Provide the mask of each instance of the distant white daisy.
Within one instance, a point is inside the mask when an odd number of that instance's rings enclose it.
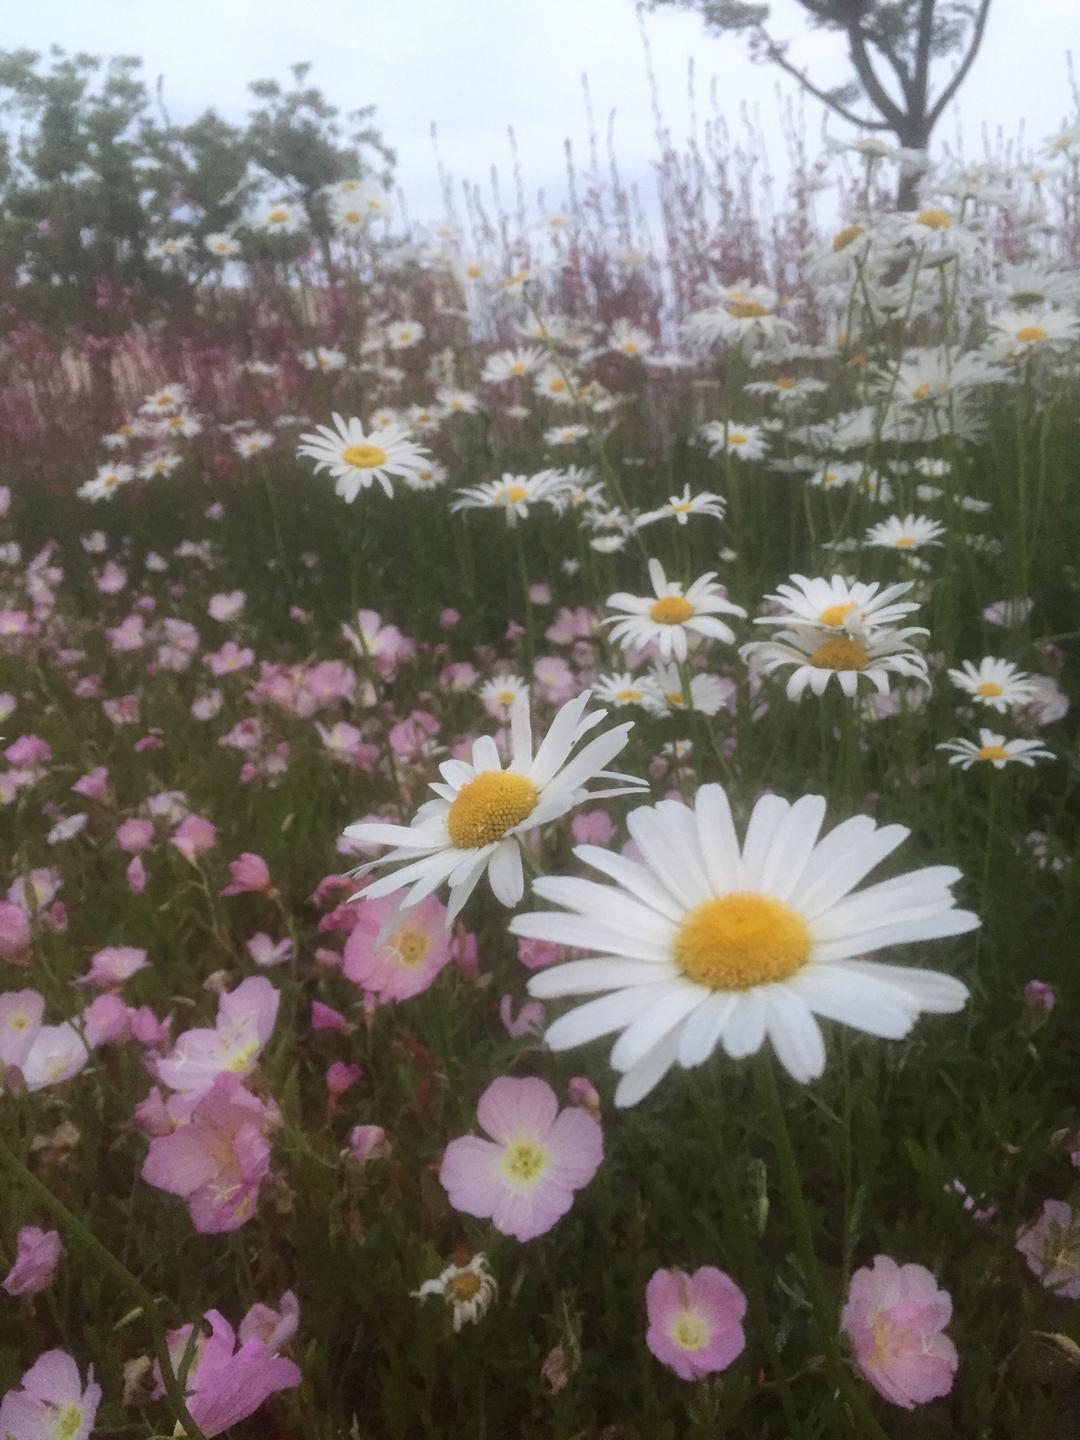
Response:
[[[858,482],[863,473],[863,465],[859,462],[834,462],[818,467],[807,478],[807,483],[813,487],[837,490]]]
[[[961,872],[945,865],[916,870],[856,891],[861,881],[908,837],[908,829],[855,815],[818,840],[827,807],[823,796],[806,795],[793,804],[769,793],[756,802],[741,845],[726,794],[718,784],[698,790],[693,808],[672,799],[632,811],[627,822],[640,859],[588,845],[575,848],[576,857],[615,883],[607,885],[577,878],[544,877],[534,882],[533,893],[563,909],[517,915],[510,923],[512,934],[584,950],[589,957],[545,969],[530,978],[529,992],[539,998],[600,995],[550,1024],[544,1039],[553,1050],[564,1050],[619,1032],[609,1061],[621,1077],[614,1100],[618,1106],[633,1106],[648,1094],[676,1063],[686,1069],[703,1064],[720,1045],[732,1060],[755,1054],[768,1039],[781,1065],[802,1084],[823,1073],[827,1055],[817,1016],[884,1038],[905,1037],[921,1013],[958,1012],[968,998],[965,986],[949,975],[863,959],[888,947],[963,934],[979,926],[977,915],[956,908],[951,890]]]
[[[392,323],[386,327],[387,343],[392,350],[403,350],[413,347],[423,338],[425,331],[423,325],[418,322],[407,320]]]
[[[961,669],[948,669],[948,676],[954,685],[981,703],[1001,714],[1012,708],[1028,703],[1037,690],[1030,675],[1020,670],[1014,663],[992,657],[984,657],[976,667],[971,661],[963,661]]]
[[[1036,351],[1067,346],[1080,339],[1080,319],[1065,311],[1042,308],[1030,310],[1007,308],[990,317],[990,347],[1011,358],[1021,358]]]
[[[486,1254],[477,1253],[463,1266],[452,1263],[445,1268],[436,1279],[424,1282],[412,1296],[422,1300],[433,1295],[441,1297],[451,1311],[454,1333],[459,1332],[465,1323],[478,1323],[497,1298],[499,1287],[487,1267]]]
[[[479,698],[488,710],[499,718],[505,718],[511,708],[521,696],[529,697],[529,683],[523,678],[515,674],[498,675],[485,682],[479,692]]]
[[[561,405],[572,404],[577,397],[576,390],[578,383],[570,373],[553,364],[545,365],[536,375],[533,384],[534,391],[537,395]]]
[[[760,426],[730,422],[727,426],[721,421],[711,421],[702,426],[699,433],[709,444],[709,458],[724,454],[729,454],[743,460],[756,461],[765,457],[767,431]]]
[[[168,384],[147,396],[140,407],[141,414],[161,414],[180,409],[187,404],[188,398],[187,388],[179,384]]]
[[[676,665],[656,667],[640,680],[648,685],[642,703],[652,714],[661,715],[684,712],[691,709],[706,716],[714,716],[728,703],[733,687],[716,676],[699,673],[691,674],[689,698],[684,687],[682,678]]]
[[[766,676],[785,666],[795,667],[786,687],[787,699],[800,700],[808,687],[815,696],[822,696],[831,678],[835,678],[843,694],[850,699],[857,695],[860,677],[868,680],[881,695],[889,692],[889,674],[897,674],[929,686],[926,660],[909,641],[909,635],[926,635],[925,629],[911,627],[900,630],[882,629],[865,632],[860,638],[845,634],[826,637],[808,630],[781,631],[769,640],[752,642],[742,646],[739,652],[744,661],[756,656]]]
[[[258,229],[270,234],[292,235],[302,227],[305,217],[302,208],[282,201],[267,206],[255,213],[250,222],[252,228]]]
[[[360,420],[354,417],[347,420],[335,412],[332,416],[335,429],[319,425],[316,433],[301,434],[297,454],[316,460],[316,473],[327,468],[335,481],[335,492],[349,503],[377,480],[387,495],[393,495],[391,477],[403,478],[426,466],[430,458],[427,452],[411,440],[402,426],[390,426],[370,434],[366,433]]]
[[[606,617],[602,623],[612,626],[611,639],[626,649],[643,649],[651,643],[655,644],[663,661],[686,661],[689,635],[733,644],[735,636],[730,627],[715,617],[722,614],[745,618],[746,611],[726,599],[720,588],[714,584],[715,572],[709,572],[692,583],[684,594],[681,583],[668,581],[659,559],[650,559],[647,566],[655,597],[638,597],[620,591],[608,597],[607,606],[625,614]]]
[[[925,546],[940,544],[940,536],[946,533],[943,526],[925,516],[909,514],[901,518],[894,516],[868,529],[865,538],[867,545],[904,550],[916,550]]]
[[[442,782],[431,785],[437,797],[421,806],[410,827],[371,822],[346,827],[345,836],[353,842],[394,846],[388,854],[356,871],[361,875],[380,865],[405,863],[363,889],[363,897],[373,899],[405,889],[399,910],[410,908],[447,881],[450,891],[447,924],[452,923],[486,870],[495,898],[510,909],[518,904],[525,888],[519,844],[526,833],[560,818],[583,801],[639,792],[646,787],[634,778],[604,769],[625,746],[633,722],[623,723],[595,737],[574,754],[580,742],[607,716],[604,710],[586,713],[592,692],[586,691],[560,708],[534,755],[528,695],[519,696],[510,713],[511,760],[504,769],[494,739],[482,735],[473,744],[471,763],[451,759],[440,764]],[[619,783],[590,791],[586,787],[594,778]]]
[[[203,241],[204,247],[209,254],[218,258],[230,258],[241,252],[240,242],[226,232],[215,232],[205,236]]]
[[[306,350],[299,352],[298,358],[305,369],[329,372],[341,370],[345,367],[347,358],[344,352],[339,349],[319,346],[314,350]]]
[[[647,700],[660,698],[655,694],[655,683],[649,676],[636,677],[628,672],[617,672],[611,674],[598,676],[592,688],[598,700],[605,703],[619,706],[628,705],[644,705]]]
[[[483,407],[478,397],[472,392],[449,386],[442,386],[436,392],[436,403],[445,414],[478,414]]]
[[[428,460],[419,468],[415,472],[404,477],[404,482],[407,488],[414,491],[429,491],[437,489],[446,483],[448,476],[448,472],[444,464],[436,460]]]
[[[691,497],[688,483],[681,496],[671,496],[666,505],[640,515],[635,522],[636,529],[666,518],[673,518],[681,525],[687,524],[690,516],[695,515],[709,516],[719,519],[723,519],[727,503],[722,496],[709,492],[699,492]]]
[[[1011,763],[1018,763],[1032,768],[1038,759],[1054,759],[1053,753],[1035,741],[1023,739],[1006,741],[1003,736],[994,734],[990,730],[979,728],[979,745],[962,737],[936,745],[936,749],[953,752],[950,757],[949,765],[957,765],[966,771],[977,763],[989,763],[997,770],[1001,770]]]
[[[100,465],[94,478],[80,486],[76,492],[78,497],[95,502],[105,499],[111,499],[117,490],[135,478],[135,470],[130,464]]]
[[[912,581],[897,583],[880,592],[880,582],[867,583],[847,580],[840,576],[811,578],[796,574],[787,583],[778,585],[776,594],[767,595],[765,599],[782,608],[780,613],[756,617],[754,624],[819,627],[823,629],[856,633],[878,626],[893,625],[918,608],[918,602],[899,600],[914,587]]]
[[[624,319],[619,319],[613,324],[608,341],[610,349],[629,358],[644,358],[653,348],[654,342],[651,336],[641,328]]]
[[[501,384],[527,376],[543,365],[547,353],[538,346],[531,346],[497,352],[486,358],[481,374],[482,381],[491,384]]]
[[[527,520],[530,506],[543,502],[554,504],[558,497],[563,483],[560,475],[554,471],[543,471],[531,476],[505,474],[498,480],[459,489],[456,493],[460,498],[454,501],[451,507],[454,511],[471,508],[495,508],[504,510],[508,525],[514,526],[519,518]]]
[[[242,458],[249,458],[271,447],[274,443],[274,437],[267,432],[255,430],[234,436],[232,442],[235,453]]]
[[[573,424],[567,426],[551,428],[544,433],[545,443],[550,446],[561,446],[575,444],[589,437],[589,430],[585,425]]]

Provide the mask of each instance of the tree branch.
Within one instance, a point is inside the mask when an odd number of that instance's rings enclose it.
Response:
[[[991,0],[982,0],[974,29],[971,44],[965,57],[950,81],[928,115],[928,129],[933,127],[949,102],[953,98],[969,71],[979,50],[985,31]]]
[[[764,47],[768,59],[797,81],[806,91],[843,118],[860,127],[873,130],[893,130],[893,124],[886,120],[877,121],[861,117],[831,97],[810,81],[806,74],[786,58],[783,47],[776,41],[759,25],[757,29],[757,38]]]
[[[887,122],[882,128],[895,129],[899,135],[899,128],[906,117],[885,89],[875,71],[861,31],[855,22],[846,28],[852,60],[856,71],[868,96]]]

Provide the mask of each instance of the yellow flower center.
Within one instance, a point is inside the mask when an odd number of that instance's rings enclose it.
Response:
[[[509,373],[515,375],[526,373],[528,366],[523,362],[518,361],[512,363],[509,367]]]
[[[227,253],[229,246],[228,242],[221,241],[215,244],[214,248],[217,253]]]
[[[355,468],[366,469],[376,468],[384,464],[387,459],[386,452],[376,445],[365,443],[350,445],[344,450],[341,457],[342,462]]]
[[[693,605],[680,595],[667,595],[657,600],[652,606],[649,613],[651,621],[663,625],[681,625],[695,614]]]
[[[1004,693],[1001,685],[992,681],[984,681],[977,686],[977,693],[982,696],[989,698],[998,697]]]
[[[519,485],[509,485],[501,488],[496,494],[494,498],[495,503],[500,505],[511,504],[518,504],[527,498],[528,494],[527,487]]]
[[[70,1440],[78,1433],[83,1423],[83,1411],[81,1406],[73,1402],[65,1406],[59,1413],[53,1423],[53,1433],[56,1440]]]
[[[808,663],[815,668],[839,671],[862,670],[869,664],[871,658],[866,648],[858,642],[849,638],[838,638],[824,642],[809,656]]]
[[[864,233],[864,227],[857,225],[850,225],[840,230],[835,236],[832,243],[833,252],[838,253],[849,246]]]
[[[464,1304],[474,1299],[481,1289],[481,1280],[476,1274],[470,1271],[464,1271],[447,1282],[445,1294],[449,1304]]]
[[[278,224],[286,222],[289,217],[288,211],[284,209],[276,209],[271,211],[267,217],[269,223]]]
[[[549,390],[556,393],[559,393],[567,389],[565,380],[560,377],[554,377],[548,383]]]
[[[246,1074],[251,1067],[251,1063],[259,1047],[258,1039],[254,1039],[240,1050],[236,1052],[226,1064],[225,1069],[231,1073]]]
[[[1029,325],[1020,328],[1016,333],[1016,339],[1021,342],[1028,343],[1042,340],[1047,338],[1047,331],[1038,325]]]
[[[866,364],[866,356],[860,353],[854,355],[848,360],[848,366],[857,368]]]
[[[30,1025],[30,1018],[28,1014],[24,1012],[17,1012],[9,1018],[8,1024],[8,1028],[12,1030],[19,1031],[25,1030]]]
[[[539,790],[527,777],[512,771],[489,770],[481,772],[460,789],[447,815],[447,828],[452,844],[459,849],[475,849],[500,841],[510,829],[525,820],[534,810],[539,800]]]
[[[412,331],[407,328],[399,329],[398,335],[398,339],[403,342],[409,341],[412,337]]]
[[[670,1338],[682,1349],[694,1351],[699,1350],[707,1344],[711,1334],[710,1328],[706,1319],[700,1312],[692,1310],[683,1310],[674,1317],[669,1329]]]
[[[769,315],[769,309],[759,302],[752,300],[734,302],[728,306],[729,314],[735,318],[759,318]]]
[[[945,230],[951,228],[952,221],[950,215],[942,209],[931,208],[921,211],[916,217],[916,223],[934,230]]]
[[[627,341],[622,346],[623,353],[629,355],[634,355],[638,353],[639,347],[635,342]]]
[[[616,692],[616,700],[622,703],[637,703],[642,697],[642,691],[630,688],[632,689],[624,689]]]
[[[916,545],[915,537],[908,535],[902,535],[896,539],[895,544],[898,548],[912,548]]]
[[[110,473],[102,478],[102,484],[107,488],[113,488],[119,483],[119,479],[118,475]]]
[[[806,964],[811,950],[810,935],[802,918],[786,905],[767,896],[748,891],[736,892],[704,902],[688,913],[678,929],[674,943],[674,960],[683,974],[696,983],[720,990],[742,990],[787,979]]]
[[[422,930],[410,927],[403,927],[393,934],[387,948],[393,952],[393,958],[402,968],[411,969],[420,966],[428,954],[431,944],[430,936]]]
[[[834,603],[826,608],[819,614],[819,623],[829,628],[837,628],[842,625],[847,617],[856,606],[854,601]]]
[[[778,389],[789,391],[797,387],[797,381],[794,377],[776,377],[773,383]]]
[[[507,1147],[501,1162],[501,1168],[504,1175],[515,1187],[529,1190],[536,1184],[550,1163],[550,1152],[534,1138],[527,1135],[518,1135]]]
[[[743,432],[729,432],[728,437],[728,443],[734,445],[742,445],[748,443],[748,437]]]
[[[516,272],[502,282],[505,287],[511,287],[519,284],[525,281],[528,276],[528,269],[523,269]]]
[[[675,502],[670,505],[671,512],[677,514],[684,514],[688,513],[692,510],[692,506],[691,502]]]
[[[930,382],[923,382],[915,387],[912,393],[914,399],[921,400],[928,398],[931,395],[932,389]]]
[[[354,210],[345,211],[343,217],[348,224],[358,224],[362,217],[361,212]]]
[[[467,277],[473,279],[479,278],[483,275],[483,270],[481,266],[477,264],[472,264],[466,267],[466,272]]]
[[[992,744],[982,746],[978,752],[977,758],[986,761],[1007,761],[1009,757],[1007,751],[1004,746]]]

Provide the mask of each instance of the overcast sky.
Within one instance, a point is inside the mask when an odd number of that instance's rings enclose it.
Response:
[[[434,218],[441,208],[430,137],[431,122],[437,123],[441,155],[450,174],[486,184],[493,163],[510,186],[509,124],[516,131],[528,193],[542,189],[552,209],[565,201],[563,141],[571,138],[579,164],[587,159],[581,75],[587,73],[601,135],[612,110],[622,173],[648,186],[656,150],[643,47],[632,0],[233,0],[184,0],[180,5],[141,0],[8,0],[0,44],[44,49],[53,42],[69,50],[139,55],[151,85],[162,74],[170,114],[181,122],[212,106],[231,119],[246,113],[246,81],[267,76],[286,77],[290,62],[312,61],[312,79],[343,109],[373,102],[385,137],[399,154],[398,178],[415,219]],[[1013,137],[1026,120],[1028,139],[1036,143],[1074,113],[1065,56],[1070,44],[1080,45],[1080,0],[994,0],[986,40],[955,112],[941,121],[934,140],[955,145],[960,129],[969,159],[981,155],[983,125]],[[695,59],[699,110],[707,110],[709,82],[715,77],[722,107],[735,127],[744,102],[759,118],[775,173],[784,175],[784,144],[777,117],[774,70],[750,65],[739,41],[708,39],[695,15],[664,11],[645,17],[665,121],[678,138],[687,133],[687,60]],[[842,51],[834,39],[801,27],[793,0],[778,0],[779,31],[797,38],[793,55],[826,83],[840,78]],[[822,110],[811,100],[805,110],[811,156],[819,150]],[[833,117],[831,133],[853,133]]]

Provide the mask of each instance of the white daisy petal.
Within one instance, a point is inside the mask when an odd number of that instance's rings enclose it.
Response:
[[[709,996],[701,987],[683,981],[659,999],[625,1029],[612,1048],[610,1062],[613,1068],[621,1072],[631,1069],[670,1031],[676,1027]]]
[[[649,985],[628,987],[589,1002],[573,1009],[550,1025],[544,1035],[545,1043],[553,1050],[558,1051],[590,1042],[629,1025],[673,990],[670,981]]]
[[[614,957],[602,956],[568,962],[542,970],[530,977],[527,988],[533,998],[548,999],[577,994],[587,994],[639,985],[650,985],[662,980],[681,978],[674,966],[660,967],[653,963],[644,961],[628,961]]]
[[[678,1034],[677,1030],[669,1032],[633,1069],[624,1074],[617,1087],[614,1098],[616,1107],[625,1108],[637,1104],[660,1082],[675,1062],[677,1056]]]
[[[823,1037],[810,1007],[788,986],[774,985],[761,990],[767,1005],[766,1026],[769,1040],[778,1059],[790,1075],[801,1084],[817,1078],[823,1073],[826,1059]]]
[[[757,1052],[764,1041],[767,1013],[766,1003],[758,987],[743,992],[736,997],[736,1003],[721,1036],[723,1046],[730,1059],[740,1059]]]
[[[690,1068],[701,1064],[712,1054],[737,1003],[738,996],[728,992],[716,992],[704,1001],[685,1021],[680,1031],[678,1057],[681,1067]]]

